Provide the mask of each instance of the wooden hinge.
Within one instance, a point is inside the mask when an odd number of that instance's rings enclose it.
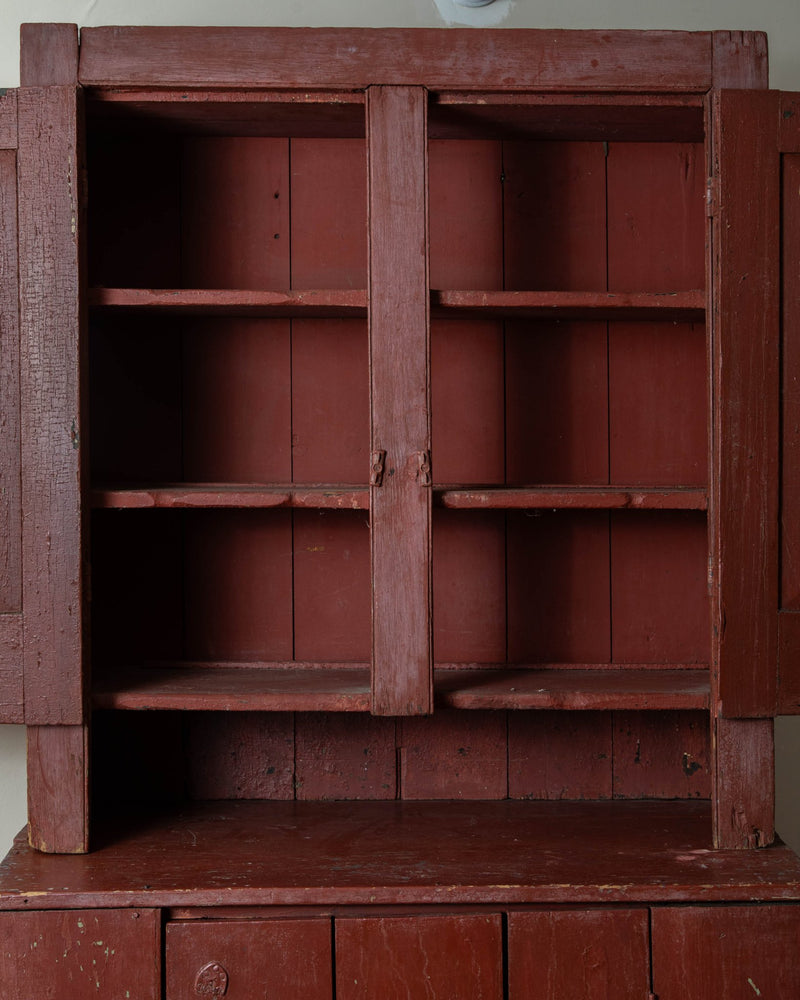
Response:
[[[419,474],[418,475],[420,485],[425,486],[431,486],[432,482],[431,469],[431,460],[429,451],[422,451],[417,453]]]
[[[385,466],[386,450],[376,450],[371,455],[370,486],[379,487],[382,485]]]

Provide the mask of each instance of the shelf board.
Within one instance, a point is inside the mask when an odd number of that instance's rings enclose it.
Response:
[[[289,485],[209,484],[182,484],[134,487],[122,486],[99,486],[91,490],[90,505],[96,509],[178,509],[185,508],[216,509],[225,508],[254,509],[273,508],[344,509],[369,510],[369,490],[367,486],[313,485],[303,486]]]
[[[439,487],[434,491],[439,505],[452,509],[581,509],[693,510],[704,511],[708,508],[707,492],[704,488],[690,487],[675,487],[671,488],[562,486],[558,487],[485,487],[469,488]]]
[[[440,290],[431,292],[431,307],[433,316],[482,315],[515,318],[582,320],[662,320],[700,322],[704,321],[706,296],[703,290],[664,292],[527,291],[454,290]]]
[[[405,801],[289,801],[189,803],[182,807],[138,807],[111,816],[98,809],[90,855],[42,855],[28,846],[24,831],[0,868],[0,910],[99,907],[172,907],[190,917],[189,907],[303,906],[305,910],[342,905],[484,905],[503,908],[517,904],[561,904],[687,902],[743,902],[800,899],[800,862],[788,848],[778,846],[756,851],[712,851],[709,801]]]
[[[154,289],[93,287],[89,291],[89,306],[93,312],[138,311],[176,315],[286,317],[365,317],[367,313],[367,292],[362,289],[256,290],[220,289]]]
[[[186,662],[121,668],[97,683],[92,699],[96,708],[124,710],[299,711],[367,712],[370,708],[370,672],[368,663],[207,664]],[[434,672],[435,703],[440,707],[467,709],[666,710],[707,710],[710,703],[709,671],[696,664],[664,666],[639,665],[495,666],[442,664]]]

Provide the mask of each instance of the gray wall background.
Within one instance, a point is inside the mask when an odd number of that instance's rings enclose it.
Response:
[[[82,0],[4,0],[0,6],[0,87],[18,86],[19,23],[39,21],[66,22],[87,26],[114,24],[417,27],[470,26],[474,27],[611,28],[706,30],[712,29],[763,30],[769,33],[771,87],[800,90],[800,6],[796,0],[673,0],[552,0],[497,0],[487,8],[460,8],[453,0],[224,0]],[[26,820],[25,729],[18,726],[0,726],[0,857],[4,855]],[[800,852],[800,717],[776,720],[777,824],[783,839]]]

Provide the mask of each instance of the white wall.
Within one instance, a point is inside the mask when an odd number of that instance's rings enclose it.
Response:
[[[451,0],[202,0],[4,0],[0,6],[0,87],[18,86],[18,52],[19,24],[24,21],[74,22],[86,27],[107,24],[173,24],[442,27],[452,25],[559,28],[629,28],[766,30],[769,34],[771,87],[800,90],[800,7],[797,0],[692,0],[573,0],[496,0],[490,7],[475,9],[460,7]],[[776,734],[778,801],[778,828],[785,840],[800,852],[800,717],[778,720]],[[20,727],[0,727],[0,855],[4,854],[14,835],[25,823],[24,730]]]

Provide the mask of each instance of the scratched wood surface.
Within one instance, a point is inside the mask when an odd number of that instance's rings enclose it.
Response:
[[[37,998],[67,996],[76,1000],[110,1000],[115,997],[134,996],[143,1000],[161,1000],[161,924],[158,910],[140,909],[76,909],[47,913],[8,913],[0,915],[0,976],[6,998]]]
[[[39,851],[49,853],[81,854],[89,849],[89,727],[85,725],[58,725],[27,726],[28,836],[31,844]]]
[[[712,853],[708,802],[611,802],[449,801],[439,802],[218,802],[150,812],[139,806],[98,820],[95,850],[86,857],[45,856],[33,850],[20,838],[0,870],[0,909],[100,906],[328,905],[481,904],[509,906],[518,903],[626,903],[668,901],[800,901],[800,863],[788,847]]]
[[[508,917],[508,964],[509,1000],[568,1000],[579,996],[602,1000],[642,1000],[647,994],[650,981],[649,911],[642,909],[606,911],[588,909],[581,911],[571,910],[510,913]]]
[[[359,1000],[379,996],[391,1000],[422,1000],[429,997],[454,1000],[467,996],[480,1000],[501,1000],[503,993],[503,952],[501,918],[499,914],[470,915],[432,915],[343,918],[335,920],[336,976],[336,996],[345,1000]]]
[[[374,593],[372,623],[373,713],[390,715],[430,713],[432,706],[432,663],[430,615],[431,569],[431,511],[430,466],[430,369],[426,178],[427,146],[426,121],[427,93],[419,87],[374,87],[368,93],[368,141],[370,230],[369,257],[371,401],[372,453],[385,452],[386,464],[381,486],[371,486],[371,562]]]
[[[256,996],[269,997],[278,996],[287,1000],[331,1000],[333,987],[332,936],[329,918],[223,921],[172,921],[167,924],[165,939],[166,996],[171,1000],[194,1000],[198,995],[225,996],[232,1000],[248,1000]],[[224,969],[224,979],[215,979],[216,969],[209,970],[204,979],[202,971],[209,966]],[[220,992],[212,993],[210,988],[216,983]]]
[[[791,997],[800,992],[800,966],[794,959],[800,939],[800,909],[793,907],[764,907],[746,906],[721,909],[697,906],[653,910],[653,986],[660,1000],[704,1000],[708,997],[723,996],[732,1000],[750,1000],[754,997]]]
[[[774,727],[772,719],[731,719],[721,716],[713,721],[714,759],[714,771],[712,775],[712,803],[714,811],[714,845],[721,849],[745,849],[770,845],[775,838],[774,797],[773,792],[775,776],[774,751]]]

